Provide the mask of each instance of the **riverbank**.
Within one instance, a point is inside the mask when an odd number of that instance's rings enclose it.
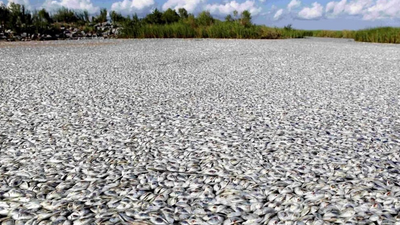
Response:
[[[115,39],[120,38],[124,39],[131,38],[135,39],[152,38],[203,38],[226,39],[282,39],[301,38],[320,37],[342,39],[346,39],[350,41],[400,44],[400,28],[392,27],[380,27],[354,31],[345,30],[341,31],[314,30],[303,30],[279,28],[273,28],[257,25],[248,28],[233,25],[231,26],[222,24],[205,27],[192,28],[188,26],[180,24],[160,25],[149,25],[133,28],[126,28],[115,26],[109,23],[95,25],[100,32],[95,32],[87,33],[75,27],[63,30],[61,33],[53,35],[47,34],[29,36],[25,33],[19,34],[12,34],[10,31],[6,37],[4,33],[0,33],[0,41],[34,41],[57,40],[79,40],[102,39]]]

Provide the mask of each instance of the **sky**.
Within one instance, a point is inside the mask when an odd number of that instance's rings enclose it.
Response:
[[[25,5],[28,9],[32,10],[44,8],[49,11],[53,11],[60,7],[65,7],[76,10],[87,10],[91,15],[97,15],[101,8],[105,8],[109,11],[113,10],[119,12],[124,15],[131,15],[136,13],[140,16],[144,16],[156,8],[162,10],[184,8],[189,12],[195,14],[205,10],[209,11],[216,18],[223,19],[227,14],[233,14],[234,9],[240,13],[245,10],[249,11],[253,18],[253,23],[257,24],[261,24],[273,27],[281,27],[291,24],[293,28],[299,29],[320,30],[318,29],[331,30],[355,30],[381,26],[393,26],[400,27],[400,0],[0,0],[0,4],[8,4],[12,2]]]

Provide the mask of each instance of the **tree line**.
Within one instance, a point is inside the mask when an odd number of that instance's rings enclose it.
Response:
[[[194,14],[188,13],[186,9],[180,7],[177,11],[170,8],[162,12],[156,9],[151,13],[140,19],[136,14],[131,17],[129,16],[124,17],[120,14],[112,11],[110,15],[112,22],[123,27],[122,32],[120,36],[126,38],[260,38],[260,26],[254,25],[252,22],[252,17],[250,12],[246,10],[240,13],[240,14],[235,10],[232,15],[225,16],[225,20],[220,20],[212,16],[209,11],[204,11],[195,16]]]
[[[120,27],[121,31],[118,37],[127,38],[205,38],[209,37],[220,38],[262,38],[265,32],[265,26],[259,26],[252,23],[252,17],[250,12],[246,10],[240,13],[234,10],[233,15],[227,15],[224,20],[216,19],[207,11],[203,11],[196,16],[183,8],[176,10],[170,8],[164,11],[155,10],[141,18],[136,14],[125,16],[115,11],[110,11],[110,21],[114,27]],[[12,31],[15,34],[27,33],[28,35],[35,34],[54,34],[60,32],[60,27],[64,26],[73,27],[89,32],[96,32],[95,25],[99,23],[103,23],[108,21],[107,15],[108,15],[107,9],[101,9],[99,14],[94,16],[89,15],[88,11],[81,11],[73,10],[63,7],[54,12],[49,12],[45,9],[30,11],[25,8],[25,6],[11,2],[8,6],[4,5],[0,5],[0,33]]]
[[[86,11],[79,11],[66,8],[60,8],[54,12],[49,12],[45,9],[30,11],[25,8],[25,6],[11,2],[8,6],[0,3],[0,40],[2,34],[12,31],[12,35],[26,33],[28,37],[33,34],[47,34],[54,37],[63,32],[61,28],[69,27],[92,34],[101,35],[104,29],[98,29],[97,24],[106,22],[110,22],[114,28],[119,27],[120,31],[117,37],[124,38],[233,38],[238,39],[242,38],[257,39],[299,38],[306,36],[343,38],[352,38],[358,41],[388,43],[400,43],[400,28],[388,27],[377,28],[355,31],[328,31],[324,30],[312,31],[294,29],[291,25],[285,26],[284,28],[270,27],[263,25],[256,25],[252,23],[252,14],[248,11],[240,12],[236,11],[222,19],[215,18],[208,11],[204,11],[196,15],[189,13],[183,8],[179,8],[178,10],[170,9],[163,11],[156,9],[150,13],[141,18],[136,14],[126,16],[114,11],[110,11],[108,19],[108,13],[107,9],[101,9],[97,15],[91,15]],[[104,28],[110,30],[110,26]]]
[[[104,22],[107,21],[107,9],[102,9],[99,15],[93,17],[89,15],[88,11],[76,11],[63,7],[52,13],[49,12],[45,9],[30,11],[26,9],[24,5],[22,5],[11,2],[7,7],[5,4],[0,5],[0,25],[1,27],[0,32],[4,33],[5,31],[10,30],[15,33],[19,34],[25,32],[29,34],[36,34],[40,33],[49,34],[53,33],[61,24],[69,24],[80,27],[87,26],[92,23]]]

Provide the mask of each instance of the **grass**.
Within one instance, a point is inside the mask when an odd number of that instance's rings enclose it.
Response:
[[[238,23],[230,22],[217,21],[209,26],[204,26],[195,24],[178,22],[177,23],[161,25],[143,24],[139,25],[125,26],[120,37],[125,38],[211,38],[234,39],[276,39],[299,38],[304,38],[304,36],[338,38],[350,38],[360,42],[393,43],[400,43],[400,28],[390,27],[380,27],[354,31],[352,30],[333,31],[325,30],[303,30],[293,29],[290,25],[283,28],[273,28],[261,25],[244,26]]]
[[[354,41],[363,42],[388,43],[393,43],[400,44],[400,27],[375,27],[377,28],[372,28],[354,31],[352,30],[333,31],[327,30],[316,30],[308,31],[304,30],[286,29],[284,28],[280,30],[283,31],[283,37],[288,38],[300,38],[306,36],[318,37],[341,38],[350,38],[356,40]]]
[[[263,26],[252,26],[246,27],[238,24],[232,23],[222,22],[218,22],[214,24],[209,26],[191,26],[190,24],[182,23],[177,23],[162,25],[157,25],[145,24],[140,26],[124,27],[124,28],[120,37],[125,38],[209,38],[250,39],[273,38],[278,38],[281,36],[277,35],[269,34]]]
[[[302,38],[305,36],[311,36],[312,34],[310,31],[294,30],[287,31],[280,28],[272,28],[260,25],[244,26],[238,23],[217,21],[214,24],[207,26],[196,25],[196,26],[186,23],[177,23],[162,25],[145,24],[141,25],[125,26],[120,37],[123,38],[210,38],[233,39],[273,39],[296,38]]]
[[[356,31],[354,35],[354,39],[357,41],[367,42],[384,43],[394,43],[399,44],[400,42],[400,28],[388,27],[380,27],[376,28],[372,28],[358,31]]]
[[[386,43],[391,43],[400,44],[400,27],[377,27],[375,28],[370,28],[361,30],[353,31],[347,30],[339,31],[335,31],[319,30],[311,31],[313,34],[309,36],[319,37],[342,38],[351,38],[359,42],[363,42]]]

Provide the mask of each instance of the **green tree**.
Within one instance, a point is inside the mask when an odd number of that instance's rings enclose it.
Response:
[[[188,13],[188,18],[186,19],[186,23],[190,25],[192,28],[196,28],[197,27],[197,23],[196,19],[194,15],[190,13],[189,15]]]
[[[120,14],[114,11],[112,11],[110,15],[111,20],[114,24],[115,23],[123,22],[126,18],[124,17]]]
[[[37,10],[35,10],[32,15],[32,19],[34,28],[35,29],[35,33],[39,33],[39,29],[41,26],[39,16],[39,14]]]
[[[13,2],[10,2],[10,4],[8,8],[9,12],[8,27],[14,31],[14,32],[18,33],[21,31],[22,21],[22,14],[21,5]]]
[[[234,20],[230,14],[228,14],[225,18],[226,23],[227,22],[231,22],[234,21]]]
[[[29,31],[32,25],[32,17],[31,13],[27,10],[25,10],[25,7],[23,7],[22,12],[22,16],[23,20],[22,18],[24,29],[24,31],[28,32],[28,29]]]
[[[90,22],[90,19],[89,14],[87,10],[85,10],[83,11],[85,22],[88,23]]]
[[[103,23],[107,21],[107,9],[103,8],[100,10],[100,14],[96,17],[95,22],[99,23]]]
[[[213,24],[215,20],[214,19],[211,15],[209,11],[204,11],[200,13],[197,18],[198,24],[202,26],[209,26]]]
[[[252,19],[251,14],[248,10],[244,10],[241,14],[241,24],[245,26],[246,27],[250,27],[252,25],[251,20]]]
[[[5,30],[5,26],[7,25],[9,19],[10,13],[9,9],[3,4],[0,3],[0,24],[2,32],[6,31]]]
[[[53,22],[52,18],[51,18],[49,13],[43,8],[44,9],[41,9],[38,13],[39,18],[40,16],[41,21],[48,23],[52,23]]]
[[[162,13],[156,8],[153,12],[149,14],[144,18],[144,22],[150,24],[163,24],[164,22],[163,17],[163,13]]]
[[[44,31],[46,31],[48,26],[52,23],[53,23],[53,19],[52,19],[47,11],[44,8],[39,11],[34,11],[32,15],[32,21],[34,28],[34,32],[37,33],[44,33]]]
[[[176,11],[170,8],[169,8],[163,13],[162,17],[165,23],[168,24],[174,23],[179,21],[180,17],[176,12]]]
[[[75,15],[77,19],[78,24],[80,25],[84,25],[90,22],[89,15],[88,11],[87,10],[83,10],[85,11],[75,12]]]
[[[132,17],[132,21],[136,24],[139,24],[140,22],[140,20],[136,12]]]
[[[67,8],[63,7],[59,9],[58,9],[56,13],[52,16],[53,20],[57,22],[72,23],[76,22],[79,20],[75,12]]]
[[[293,30],[292,25],[293,24],[289,24],[286,26],[284,26],[284,30],[289,31]]]
[[[22,25],[25,25],[26,19],[25,14],[26,16],[26,12],[25,7],[24,5],[21,5],[21,11],[19,16],[20,16],[21,21]]]
[[[235,20],[238,19],[238,12],[239,11],[235,10],[234,9],[233,14]]]
[[[121,37],[131,37],[136,38],[140,37],[141,33],[141,21],[136,13],[132,16],[132,20],[129,15],[126,17],[122,23],[122,28]]]
[[[179,8],[178,11],[180,18],[184,19],[188,18],[188,13],[186,9],[184,8]]]

